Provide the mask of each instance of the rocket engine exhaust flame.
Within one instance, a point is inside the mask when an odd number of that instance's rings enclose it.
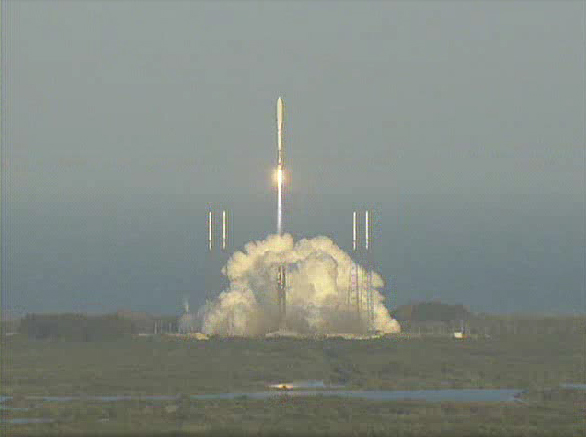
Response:
[[[207,303],[202,312],[202,327],[205,334],[252,336],[261,335],[278,330],[282,322],[290,330],[302,334],[362,333],[367,330],[366,321],[349,312],[346,304],[353,260],[330,239],[322,236],[295,242],[290,234],[268,236],[265,240],[248,242],[243,251],[235,252],[222,270],[230,282],[230,286],[213,301]],[[374,307],[373,329],[386,333],[400,332],[400,326],[389,314],[383,303],[384,297],[378,290],[384,285],[382,278],[372,271],[372,296]],[[287,289],[285,321],[280,320],[282,310],[275,288],[275,279],[282,264],[286,266],[287,275],[286,280]],[[356,265],[358,276],[367,275],[363,266]],[[360,306],[366,309],[366,301]],[[367,298],[363,292],[362,299]]]

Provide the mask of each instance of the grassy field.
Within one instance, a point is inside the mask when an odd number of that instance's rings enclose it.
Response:
[[[509,336],[501,338],[457,340],[451,338],[429,337],[406,339],[382,338],[369,341],[277,339],[215,339],[208,341],[188,341],[162,337],[135,338],[117,342],[83,343],[48,341],[30,341],[17,335],[9,338],[1,351],[5,370],[2,394],[65,395],[82,393],[89,394],[191,394],[217,392],[263,390],[271,382],[312,379],[345,385],[349,388],[374,389],[495,388],[527,389],[555,387],[564,382],[585,383],[586,344],[583,333],[565,336]]]
[[[7,430],[12,435],[159,435],[182,433],[186,435],[329,435],[334,436],[357,435],[429,436],[584,436],[584,417],[585,411],[584,392],[568,391],[558,393],[549,399],[524,403],[503,403],[491,404],[475,403],[375,402],[324,397],[308,398],[282,398],[260,401],[242,399],[234,401],[191,401],[187,399],[167,403],[127,402],[114,405],[99,403],[51,403],[35,409],[34,417],[52,418],[56,422],[49,424],[10,426]],[[541,396],[535,392],[532,396]]]
[[[310,434],[426,436],[431,435],[539,435],[586,436],[584,391],[559,390],[559,383],[586,383],[585,365],[586,347],[584,333],[561,337],[557,335],[522,335],[460,340],[445,337],[385,338],[364,341],[289,339],[214,339],[207,341],[187,341],[162,336],[134,338],[114,342],[86,343],[29,340],[18,335],[7,338],[1,349],[4,370],[1,394],[14,396],[12,407],[33,407],[31,411],[3,410],[4,418],[33,417],[54,419],[54,424],[12,425],[8,430],[15,435],[100,433],[145,435],[182,431],[189,434],[224,435],[229,432],[235,435],[306,435]],[[181,395],[222,392],[264,391],[269,383],[312,379],[343,385],[350,389],[404,390],[454,388],[513,388],[526,390],[524,403],[483,404],[475,403],[376,402],[341,398],[310,398],[222,401],[195,401],[183,396],[180,401],[99,403],[95,402],[35,403],[22,397],[28,395]]]

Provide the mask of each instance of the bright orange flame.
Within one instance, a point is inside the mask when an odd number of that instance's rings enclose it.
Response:
[[[274,183],[278,186],[285,183],[286,179],[285,177],[285,173],[282,168],[278,168],[273,171],[273,173],[272,178]]]

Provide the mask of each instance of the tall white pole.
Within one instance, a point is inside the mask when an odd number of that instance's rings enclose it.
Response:
[[[368,251],[369,247],[369,212],[367,209],[365,212],[365,250]]]

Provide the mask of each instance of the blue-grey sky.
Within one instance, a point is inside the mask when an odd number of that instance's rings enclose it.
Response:
[[[298,238],[325,234],[350,249],[352,210],[373,208],[376,219],[374,258],[378,270],[392,285],[386,289],[394,305],[425,299],[462,303],[479,312],[583,312],[585,263],[585,133],[584,1],[387,1],[383,2],[51,1],[7,0],[2,9],[2,141],[2,285],[4,309],[20,313],[35,311],[113,311],[120,308],[167,313],[178,312],[185,294],[196,307],[210,288],[217,288],[219,261],[206,259],[205,213],[209,204],[229,209],[233,222],[233,248],[241,248],[246,241],[262,238],[275,229],[275,189],[270,176],[275,163],[275,101],[280,94],[286,103],[285,150],[288,175],[285,227]]]

